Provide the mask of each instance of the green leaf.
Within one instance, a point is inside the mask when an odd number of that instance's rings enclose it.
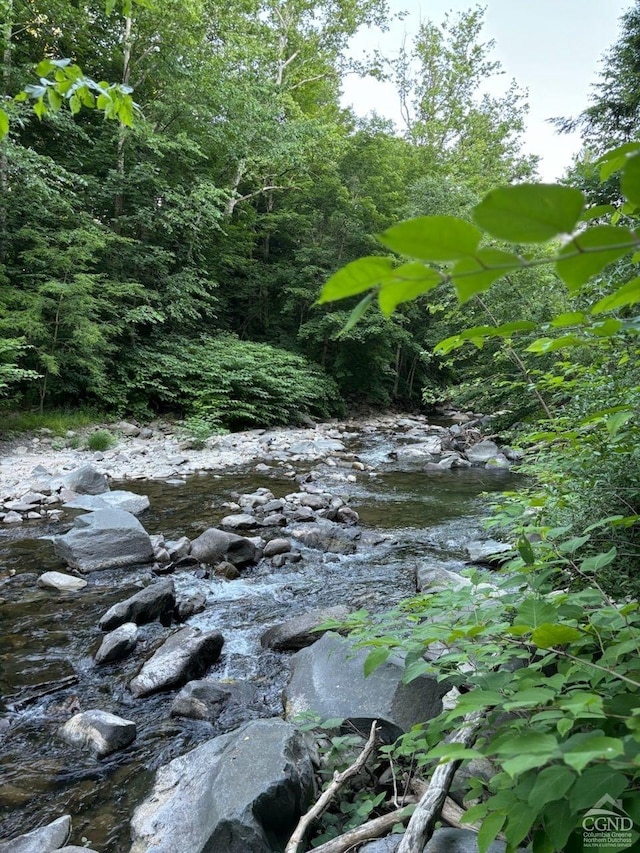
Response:
[[[580,776],[571,792],[569,799],[571,807],[574,812],[590,808],[604,796],[608,795],[616,800],[626,789],[629,781],[622,773],[602,764],[598,764],[586,769]]]
[[[33,107],[34,112],[40,120],[46,113],[46,108],[41,97],[39,100],[37,100]]]
[[[49,104],[50,109],[54,112],[58,111],[62,105],[63,101],[62,96],[53,87],[49,87],[47,91],[47,97]]]
[[[561,249],[555,267],[558,274],[566,284],[570,292],[574,292],[607,266],[632,250],[637,242],[629,229],[610,225],[596,225],[579,234]]]
[[[526,536],[521,536],[517,543],[517,549],[525,564],[530,566],[535,563],[535,555],[531,544]]]
[[[534,809],[516,808],[510,811],[507,818],[507,823],[503,830],[505,836],[510,848],[515,849],[529,833],[537,818],[537,813]]]
[[[571,738],[562,746],[563,760],[579,773],[591,762],[597,760],[605,760],[610,761],[624,753],[623,743],[620,739],[608,737],[595,733],[585,737],[577,736]]]
[[[488,691],[475,689],[467,693],[462,694],[459,698],[456,706],[449,714],[450,719],[465,715],[471,711],[501,705],[504,700],[504,696],[500,693],[496,691]]]
[[[622,172],[621,181],[621,190],[624,197],[630,202],[635,205],[640,204],[640,154],[635,154],[628,158]]]
[[[554,646],[576,641],[582,637],[582,633],[577,629],[573,627],[561,624],[548,624],[546,623],[541,625],[533,631],[531,639],[534,644],[539,648],[549,649]]]
[[[557,316],[551,321],[550,326],[557,328],[562,328],[570,326],[583,324],[586,318],[584,312],[578,311],[567,312]]]
[[[413,299],[433,289],[443,282],[443,278],[441,274],[419,262],[411,262],[394,269],[391,277],[386,280],[382,281],[381,287],[378,293],[378,301],[381,310],[386,316],[390,316],[399,304]]]
[[[600,204],[589,208],[584,212],[579,221],[587,222],[597,218],[615,213],[615,206],[608,204]]]
[[[608,552],[600,553],[584,560],[580,565],[581,570],[586,573],[599,571],[601,569],[611,564],[617,555],[617,550],[614,545]]]
[[[502,828],[506,820],[506,815],[497,813],[493,813],[483,820],[482,825],[478,833],[477,839],[478,853],[485,853]]]
[[[369,256],[351,262],[331,276],[324,286],[318,300],[318,304],[326,303],[364,292],[380,284],[390,273],[393,267],[391,259],[378,256]]]
[[[386,230],[378,238],[384,245],[396,252],[430,262],[443,262],[461,259],[475,253],[481,239],[481,232],[471,224],[452,216],[424,216],[405,221]]]
[[[543,624],[550,623],[557,618],[557,611],[555,606],[542,600],[534,598],[528,598],[520,606],[514,619],[514,624],[520,624],[535,628]]]
[[[464,258],[455,265],[451,272],[451,278],[455,287],[459,302],[463,304],[469,300],[475,294],[486,291],[495,281],[522,265],[520,258],[514,254],[492,248],[484,248],[478,250],[473,257]]]
[[[597,160],[595,164],[600,164],[600,180],[604,181],[623,166],[627,160],[627,155],[634,153],[640,149],[640,143],[636,142],[631,142],[615,148],[608,151]]]
[[[372,303],[373,297],[373,293],[369,293],[355,306],[348,318],[343,328],[340,330],[339,337],[342,337],[348,333],[357,323],[368,309]]]
[[[523,184],[496,189],[489,193],[473,211],[474,220],[482,228],[494,237],[518,243],[541,243],[563,234],[570,234],[574,229],[581,215],[584,205],[584,197],[579,190],[554,184]]]
[[[556,351],[564,348],[583,344],[584,342],[581,338],[574,334],[564,335],[558,338],[539,338],[527,347],[524,351],[529,352],[543,354]]]
[[[8,134],[9,128],[9,119],[8,115],[4,109],[0,109],[0,140],[4,138]]]
[[[368,676],[383,664],[388,658],[390,654],[390,649],[381,647],[371,651],[365,660],[364,665],[364,674],[366,678]]]
[[[539,705],[543,705],[555,697],[555,691],[547,688],[539,687],[534,687],[520,690],[514,694],[513,698],[508,701],[504,702],[502,707],[507,711],[528,707],[536,707]]]
[[[427,758],[434,758],[445,759],[445,761],[468,759],[480,759],[484,757],[480,751],[468,748],[460,743],[442,743],[427,752]]]
[[[549,839],[552,843],[551,851],[564,851],[566,843],[576,824],[576,818],[571,812],[568,801],[566,800],[557,800],[548,804],[545,809],[543,815],[543,821],[546,833]],[[534,842],[534,853],[538,853],[538,849],[544,850],[544,847],[537,848]]]
[[[544,805],[555,800],[561,800],[577,779],[575,773],[567,767],[562,765],[554,765],[543,769],[537,776],[528,798],[528,804],[539,813]]]
[[[635,416],[633,411],[621,411],[607,418],[606,425],[608,431],[611,437],[615,436],[622,426]]]
[[[625,284],[612,294],[601,299],[591,309],[592,315],[614,310],[618,308],[625,307],[635,304],[640,301],[640,277],[636,277]]]

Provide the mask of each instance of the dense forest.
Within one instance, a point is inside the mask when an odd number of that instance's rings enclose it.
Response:
[[[7,362],[22,343],[18,366],[30,376],[5,390],[15,405],[48,407],[83,404],[144,416],[158,410],[220,418],[228,427],[291,419],[297,410],[327,415],[339,410],[342,399],[415,405],[441,396],[450,370],[431,351],[451,322],[447,305],[407,308],[389,321],[373,315],[342,336],[346,313],[314,304],[328,275],[352,259],[377,251],[374,235],[401,217],[437,212],[463,213],[491,186],[533,175],[534,163],[519,151],[526,105],[522,91],[507,85],[501,98],[479,94],[482,82],[501,71],[482,35],[482,12],[478,8],[437,25],[427,22],[398,58],[355,61],[348,54],[349,38],[364,24],[385,25],[385,0],[266,3],[248,0],[226,9],[208,2],[136,4],[126,16],[99,3],[5,3],[2,86],[5,97],[27,87],[31,99],[10,105],[11,131],[2,148],[0,322]],[[33,68],[44,59],[70,58],[89,77],[132,86],[137,110],[132,126],[123,128],[74,101],[71,114],[49,88],[45,99]],[[402,133],[381,117],[358,118],[338,105],[344,74],[382,74],[395,81],[406,121]],[[278,398],[282,408],[264,406],[244,385]],[[40,121],[31,110],[39,97]]]
[[[227,5],[201,0],[134,3],[3,0],[0,165],[0,377],[5,410],[47,410],[83,406],[118,416],[172,415],[208,429],[271,425],[339,414],[352,404],[427,409],[440,401],[491,415],[488,431],[525,448],[529,486],[499,500],[492,523],[518,541],[501,594],[486,594],[478,616],[481,587],[434,596],[429,605],[438,617],[425,634],[420,601],[353,628],[374,649],[371,669],[400,647],[417,676],[428,666],[421,655],[431,642],[451,643],[450,666],[472,661],[458,708],[396,748],[399,759],[420,750],[431,759],[461,760],[489,754],[501,768],[488,799],[470,813],[484,822],[481,850],[503,831],[512,850],[533,833],[535,850],[569,850],[568,838],[595,793],[620,796],[639,827],[640,732],[638,711],[640,459],[638,341],[640,164],[640,1],[631,3],[590,98],[580,115],[556,118],[557,131],[580,130],[584,148],[559,185],[536,185],[536,159],[522,152],[527,97],[517,84],[507,82],[501,95],[487,95],[484,82],[502,72],[483,33],[482,8],[423,24],[398,55],[352,59],[348,43],[362,26],[388,23],[386,0],[241,0]],[[361,119],[339,104],[345,74],[383,76],[396,84],[404,127],[374,115]],[[440,744],[443,736],[480,712],[496,727],[472,749]],[[517,710],[514,725],[497,712]]]

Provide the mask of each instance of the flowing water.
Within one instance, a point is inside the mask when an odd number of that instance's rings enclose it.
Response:
[[[140,627],[138,650],[124,661],[97,668],[92,659],[102,637],[96,623],[109,606],[135,592],[150,576],[150,568],[99,572],[86,576],[90,584],[79,593],[59,593],[38,589],[35,579],[43,570],[62,569],[48,538],[55,530],[34,523],[0,534],[0,577],[13,576],[0,587],[0,810],[0,839],[25,832],[67,813],[73,815],[73,843],[80,844],[84,837],[100,853],[124,853],[128,848],[130,814],[150,788],[156,768],[203,741],[237,725],[231,717],[214,724],[168,716],[174,693],[134,700],[126,685],[167,632],[158,624]],[[414,567],[423,557],[454,569],[463,567],[465,543],[479,535],[486,501],[480,493],[513,489],[517,478],[507,472],[473,469],[439,472],[401,471],[388,464],[389,442],[369,435],[355,448],[362,460],[376,467],[373,472],[359,474],[357,483],[347,483],[338,470],[323,466],[317,475],[327,491],[346,497],[360,515],[365,541],[354,555],[342,556],[302,548],[304,560],[277,570],[264,564],[245,570],[237,581],[198,579],[190,569],[173,575],[178,596],[201,592],[206,596],[206,610],[188,620],[188,624],[224,633],[223,655],[209,673],[214,678],[248,679],[258,686],[265,716],[282,713],[281,692],[287,678],[287,654],[262,651],[259,640],[264,629],[312,608],[348,602],[352,609],[388,607],[415,592]],[[183,484],[135,481],[113,485],[148,494],[152,507],[140,518],[149,533],[162,533],[169,539],[185,535],[194,538],[229,512],[221,505],[238,494],[266,486],[278,497],[298,489],[276,469],[271,477],[243,469],[223,475],[193,476]],[[101,708],[136,722],[139,735],[132,745],[100,761],[63,743],[55,732],[75,711]]]

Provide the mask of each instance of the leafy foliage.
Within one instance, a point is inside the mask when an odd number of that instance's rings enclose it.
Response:
[[[196,342],[187,343],[178,339],[164,341],[153,346],[141,347],[132,352],[126,375],[127,404],[134,409],[150,405],[155,410],[177,410],[205,420],[211,424],[219,423],[231,429],[257,425],[289,424],[299,422],[304,415],[327,417],[340,411],[342,405],[339,393],[333,382],[303,358],[268,345],[244,342],[228,335],[204,338]]]

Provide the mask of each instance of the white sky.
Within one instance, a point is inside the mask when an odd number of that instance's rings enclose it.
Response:
[[[561,176],[580,146],[578,137],[557,135],[546,119],[558,116],[574,116],[587,106],[590,87],[596,81],[602,56],[618,37],[620,15],[633,5],[633,0],[485,0],[485,24],[482,41],[496,40],[493,58],[501,62],[505,74],[501,81],[505,90],[513,77],[529,94],[529,111],[525,144],[526,151],[541,156],[540,173],[543,180],[553,180]],[[476,5],[473,0],[388,0],[392,12],[408,11],[407,17],[401,21],[395,21],[389,31],[370,30],[359,33],[353,43],[353,55],[357,57],[365,50],[378,49],[387,56],[396,54],[406,34],[408,44],[423,19],[440,23],[446,11],[463,11]],[[398,99],[392,84],[350,76],[344,83],[343,105],[352,105],[358,114],[364,115],[374,110],[400,124]]]

